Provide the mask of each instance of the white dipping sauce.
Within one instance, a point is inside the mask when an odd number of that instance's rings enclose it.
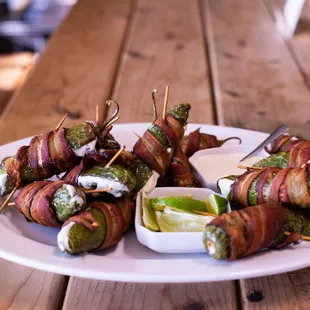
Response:
[[[8,174],[0,174],[0,196],[3,196],[6,191],[6,184],[8,176]]]
[[[216,183],[220,178],[231,175],[240,175],[246,171],[237,167],[239,165],[250,166],[262,159],[262,157],[254,156],[244,161],[240,162],[240,160],[247,154],[241,153],[232,153],[228,154],[211,154],[202,156],[196,159],[194,163],[195,167],[197,167],[199,173],[209,182]]]
[[[96,139],[83,146],[77,149],[73,149],[74,152],[76,156],[82,157],[86,154],[95,150],[95,148],[97,140]]]
[[[129,190],[127,186],[117,181],[114,181],[110,179],[106,179],[102,177],[88,176],[79,176],[78,179],[78,185],[86,189],[104,189],[110,187],[113,189],[106,191],[116,197],[121,197],[124,192],[129,192]],[[96,185],[96,187],[92,186]]]
[[[69,244],[69,232],[71,228],[75,223],[74,222],[70,222],[61,229],[57,236],[57,240],[58,246],[59,247],[61,251],[66,252],[66,251],[70,251]]]

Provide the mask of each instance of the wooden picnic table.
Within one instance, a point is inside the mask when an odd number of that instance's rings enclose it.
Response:
[[[289,124],[292,133],[310,138],[310,93],[309,22],[310,14],[309,1],[306,6],[302,26],[291,41],[284,40],[276,28],[273,12],[273,5],[279,5],[282,1],[252,0],[199,0],[112,0],[80,0],[50,40],[45,51],[23,85],[13,97],[1,115],[0,128],[0,144],[49,130],[56,125],[65,113],[69,114],[67,126],[74,124],[86,119],[94,119],[96,105],[112,97],[121,104],[120,122],[152,121],[150,94],[153,88],[162,90],[158,100],[163,99],[164,85],[170,84],[170,104],[188,101],[193,105],[189,121],[210,124],[217,124],[269,132],[281,124]],[[0,259],[0,309],[73,309],[77,310],[96,309],[182,309],[186,310],[217,309],[310,309],[310,269],[273,276],[237,281],[193,284],[144,284],[98,281],[58,275],[29,268]]]

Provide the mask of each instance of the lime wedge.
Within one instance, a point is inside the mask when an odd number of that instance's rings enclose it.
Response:
[[[214,213],[212,214],[220,215],[226,212],[227,211],[228,201],[227,199],[220,196],[216,194],[212,194],[211,197],[210,195],[206,201],[207,208],[207,212]]]
[[[148,229],[152,231],[159,231],[159,227],[157,223],[155,213],[153,209],[152,209],[150,205],[148,196],[142,191],[141,193],[142,213],[142,219],[144,226]]]
[[[196,216],[192,215],[190,219],[186,219],[182,214],[178,215],[178,214],[169,213],[169,214],[157,211],[155,211],[157,222],[161,231],[164,232],[204,232],[206,226],[212,219],[212,217],[208,217]]]
[[[154,198],[150,199],[150,204],[153,209],[157,211],[163,211],[164,207],[168,206],[174,209],[178,209],[178,210],[192,213],[194,209],[195,210],[202,211],[206,211],[206,203],[203,201],[198,200],[194,199],[189,196],[173,196],[171,197],[162,197]]]

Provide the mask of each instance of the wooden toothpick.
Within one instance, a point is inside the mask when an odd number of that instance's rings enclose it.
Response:
[[[5,201],[0,208],[0,214],[8,204],[10,200],[13,196],[17,190],[17,188],[15,187],[6,199]]]
[[[310,241],[310,237],[308,236],[301,235],[300,237],[301,239],[306,241]],[[286,231],[286,232],[283,233],[288,236],[292,233]]]
[[[263,169],[263,167],[259,167],[251,166],[238,165],[237,167],[241,169],[250,169],[259,170]]]
[[[87,194],[101,193],[111,191],[112,189],[111,187],[107,187],[107,188],[100,189],[88,190],[83,189],[84,193]]]
[[[142,139],[142,137],[136,133],[134,132],[133,132],[136,136],[138,139]]]
[[[10,202],[6,205],[9,206],[15,206],[17,204],[14,202]]]
[[[216,217],[218,216],[212,213],[206,212],[205,211],[193,210],[193,212],[201,215],[204,215],[212,217]]]
[[[68,115],[68,113],[65,114],[65,115],[56,127],[55,130],[56,131],[58,131],[61,127]]]
[[[100,115],[99,117],[100,113],[100,106],[98,103],[96,106],[96,113],[95,120],[97,124],[100,122]]]
[[[109,167],[120,155],[125,149],[125,146],[122,146],[118,151],[111,159],[106,165],[105,167]]]
[[[165,120],[166,115],[167,111],[167,107],[169,96],[169,87],[167,84],[165,94],[164,104],[163,111],[163,119]]]
[[[157,89],[153,89],[152,93],[152,97],[153,111],[153,121],[155,122],[157,120],[158,116],[156,102],[156,97],[155,97],[158,92],[158,90]]]

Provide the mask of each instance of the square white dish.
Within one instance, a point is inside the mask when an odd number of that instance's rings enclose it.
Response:
[[[208,176],[208,172],[204,170],[202,166],[201,168],[201,163],[198,159],[205,156],[212,155],[221,155],[238,154],[242,154],[241,158],[245,156],[255,149],[258,145],[252,145],[254,146],[248,145],[247,146],[241,145],[236,146],[225,146],[197,151],[194,155],[189,158],[189,162],[192,168],[192,170],[195,175],[200,182],[203,187],[208,188],[218,193],[217,183]],[[249,166],[256,162],[250,159],[242,162],[236,162],[235,165],[240,165]],[[266,151],[262,150],[255,155],[259,157],[264,158],[270,155]],[[239,175],[245,172],[245,170],[241,169],[237,169]],[[222,177],[227,176],[234,173],[227,173],[221,176]]]
[[[206,252],[202,240],[203,236],[203,232],[154,232],[144,227],[142,220],[142,214],[141,193],[139,193],[137,197],[136,204],[135,229],[138,241],[149,248],[160,253],[201,253]],[[155,189],[147,195],[151,198],[166,196],[185,196],[189,194],[195,199],[202,200],[206,200],[210,195],[214,194],[214,191],[204,188],[194,188],[160,187]],[[228,212],[230,212],[230,206],[228,203]]]

